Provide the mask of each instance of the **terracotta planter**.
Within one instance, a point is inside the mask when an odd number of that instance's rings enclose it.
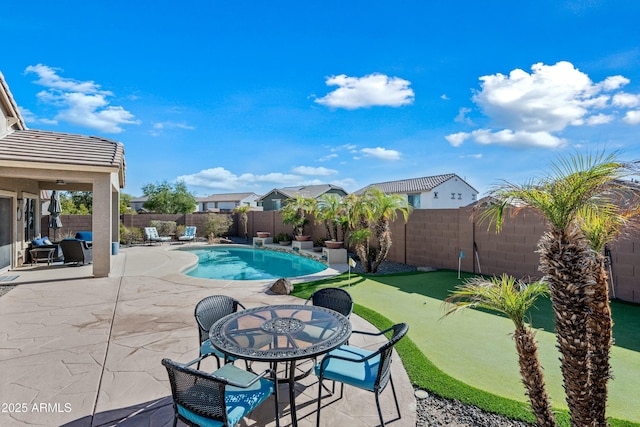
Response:
[[[311,236],[309,235],[296,235],[295,238],[298,241],[307,241],[311,240]]]
[[[342,248],[343,244],[343,242],[341,241],[325,241],[324,243],[327,248],[330,249],[338,249]]]
[[[262,238],[266,238],[270,237],[270,232],[257,232],[257,237]]]

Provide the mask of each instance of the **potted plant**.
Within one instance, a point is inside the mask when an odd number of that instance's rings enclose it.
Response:
[[[306,241],[311,239],[311,236],[304,234],[304,228],[309,221],[306,217],[307,213],[315,212],[316,203],[315,199],[301,196],[297,196],[294,198],[289,200],[284,207],[280,211],[283,223],[292,226],[295,239],[299,241]]]
[[[287,246],[291,243],[291,239],[289,235],[289,234],[282,232],[278,234],[273,238],[274,243],[278,243],[283,246]]]
[[[343,241],[328,240],[324,242],[325,246],[329,249],[338,249],[342,248],[343,244]]]
[[[267,232],[260,231],[256,232],[257,237],[262,238],[268,238],[270,236],[270,232]]]
[[[322,249],[324,246],[325,239],[323,238],[319,238],[315,240],[313,250],[315,252],[322,252]]]

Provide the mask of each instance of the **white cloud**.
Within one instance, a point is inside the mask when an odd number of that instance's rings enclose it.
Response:
[[[457,147],[461,145],[467,139],[472,135],[466,132],[460,132],[458,133],[452,134],[445,136],[445,138],[452,146]]]
[[[443,94],[439,97],[443,100],[447,100],[451,99],[445,94]]]
[[[612,104],[619,107],[624,107],[631,108],[635,107],[640,104],[640,94],[632,94],[621,92],[614,95],[612,100]]]
[[[562,61],[552,65],[540,63],[532,65],[530,73],[519,69],[513,69],[507,76],[500,73],[480,77],[481,89],[471,98],[491,121],[491,126],[496,129],[479,129],[472,132],[462,132],[450,134],[445,137],[450,144],[455,147],[460,146],[465,140],[470,139],[481,144],[499,144],[513,146],[560,147],[568,142],[555,134],[571,126],[594,126],[613,122],[619,112],[613,110],[613,107],[628,107],[640,104],[640,96],[622,93],[613,93],[629,83],[629,79],[621,75],[610,76],[595,84],[588,75],[577,69],[570,62]],[[461,108],[455,122],[465,122],[467,111]],[[627,114],[624,119],[627,123],[633,123],[633,115]]]
[[[297,166],[292,169],[293,172],[301,175],[316,176],[328,176],[333,175],[338,173],[338,171],[333,169],[329,169],[324,167]]]
[[[465,124],[473,125],[473,124],[472,120],[466,115],[472,111],[470,108],[463,107],[459,109],[459,112],[454,121],[460,123],[467,123]]]
[[[461,158],[468,158],[477,159],[481,159],[483,158],[483,154],[477,153],[479,154],[474,154],[464,155],[458,156]]]
[[[26,67],[25,73],[36,73],[39,78],[34,82],[48,89],[37,94],[38,99],[42,102],[60,109],[54,119],[71,123],[107,133],[119,133],[123,131],[122,124],[139,124],[140,122],[134,119],[134,115],[120,106],[111,106],[107,98],[114,95],[109,91],[101,90],[100,86],[91,80],[83,82],[58,76],[58,69],[39,64],[38,65]]]
[[[373,157],[384,160],[399,160],[401,156],[401,153],[395,150],[391,150],[380,147],[374,148],[364,148],[360,150],[365,156],[369,157]]]
[[[628,111],[623,119],[625,122],[631,125],[635,125],[640,124],[640,110],[637,110],[633,111]]]
[[[606,124],[611,122],[615,119],[613,115],[602,114],[598,114],[588,117],[585,122],[588,125],[595,125]]]
[[[343,74],[327,78],[326,82],[327,86],[339,86],[337,89],[323,97],[315,100],[316,103],[335,108],[354,109],[375,106],[388,106],[397,107],[413,103],[414,97],[414,92],[409,86],[409,81],[396,77],[389,77],[383,74],[376,73],[361,77],[350,77]]]
[[[178,129],[189,130],[193,130],[196,128],[193,126],[191,126],[184,123],[180,123],[168,121],[166,122],[157,122],[153,123],[153,130],[148,132],[153,136],[158,136],[162,134],[164,130]]]
[[[494,131],[487,129],[482,129],[471,132],[471,136],[476,142],[484,145],[495,144],[517,147],[524,146],[554,148],[565,146],[567,142],[565,139],[557,137],[547,132],[539,132],[517,131],[506,129],[499,131]]]
[[[338,155],[334,153],[321,157],[320,159],[317,159],[321,162],[323,162],[331,160],[338,157]]]
[[[194,174],[179,176],[175,180],[183,181],[188,185],[201,187],[205,188],[235,191],[239,188],[253,188],[258,187],[263,184],[270,184],[274,186],[286,186],[300,184],[302,179],[299,175],[276,173],[271,173],[262,175],[248,174],[237,175],[221,167],[217,167],[204,170]]]

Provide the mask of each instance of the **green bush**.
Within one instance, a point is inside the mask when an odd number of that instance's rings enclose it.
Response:
[[[213,214],[208,214],[208,218],[203,227],[205,236],[212,237],[220,237],[224,236],[228,234],[233,222],[232,216],[228,214],[219,214],[211,213]]]
[[[138,242],[142,242],[144,238],[144,234],[142,229],[133,227],[129,228],[126,227],[122,224],[120,224],[120,244],[130,245]]]
[[[175,221],[168,221],[152,220],[148,223],[150,227],[154,227],[157,229],[159,236],[165,236],[175,234],[177,226]]]

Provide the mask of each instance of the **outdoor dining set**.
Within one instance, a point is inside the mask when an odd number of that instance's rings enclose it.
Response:
[[[323,389],[333,394],[336,382],[341,383],[340,399],[344,392],[344,384],[374,392],[381,425],[385,426],[379,400],[380,394],[390,383],[399,419],[401,415],[390,369],[393,346],[407,333],[408,326],[402,322],[386,330],[375,333],[352,330],[349,318],[353,307],[351,295],[341,288],[324,288],[317,291],[303,304],[266,305],[247,309],[236,299],[223,295],[212,295],[198,302],[195,308],[195,317],[199,330],[200,355],[186,364],[164,358],[161,363],[166,367],[171,385],[174,411],[174,427],[179,419],[189,425],[204,426],[233,426],[273,395],[275,408],[274,421],[279,426],[279,399],[278,384],[288,384],[290,413],[293,427],[297,425],[294,385],[297,381],[313,373],[318,377],[317,425],[320,426],[321,401]],[[352,334],[364,334],[385,337],[384,343],[375,351],[349,345],[348,341]],[[211,373],[201,370],[201,362],[208,357],[215,358],[218,369]],[[323,382],[334,381],[330,391]]]

